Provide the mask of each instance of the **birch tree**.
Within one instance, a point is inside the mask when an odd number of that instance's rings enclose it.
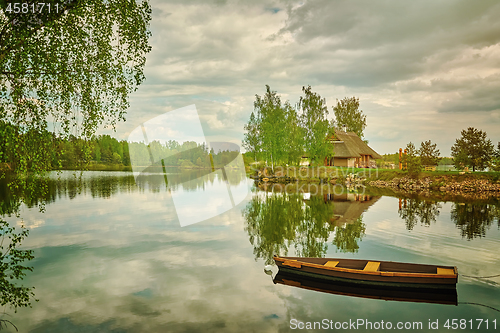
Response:
[[[363,132],[366,127],[366,117],[363,113],[359,108],[359,98],[354,97],[350,98],[346,97],[341,100],[337,100],[337,104],[333,108],[334,113],[335,117],[336,125],[340,130],[345,125],[347,131],[356,133],[360,138],[363,138]]]
[[[302,112],[301,117],[301,122],[304,133],[304,146],[305,154],[308,156],[312,163],[319,163],[324,158],[332,154],[332,146],[326,141],[329,128],[329,123],[327,119],[328,112],[326,104],[326,100],[319,95],[311,90],[311,85],[302,89],[304,96],[300,97],[298,108]]]
[[[49,0],[42,3],[28,0],[19,7],[10,2],[0,10],[0,120],[19,126],[21,133],[12,144],[17,145],[19,161],[16,166],[18,171],[26,171],[28,167],[43,169],[44,146],[29,136],[21,135],[30,131],[43,132],[49,128],[62,136],[74,135],[80,137],[90,138],[102,124],[115,126],[118,121],[125,119],[129,96],[144,80],[143,68],[146,60],[145,56],[152,48],[148,45],[151,10],[147,1],[139,3],[134,0]]]

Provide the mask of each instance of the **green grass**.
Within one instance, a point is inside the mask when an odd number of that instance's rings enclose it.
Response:
[[[289,166],[288,168],[279,166],[275,167],[276,176],[285,176],[297,178],[303,180],[316,182],[320,179],[345,179],[347,175],[352,174],[363,177],[370,181],[377,180],[389,181],[395,178],[408,177],[408,172],[397,169],[377,169],[355,168],[324,166]],[[421,179],[426,178],[430,178],[438,184],[445,184],[448,182],[459,182],[470,179],[485,179],[494,182],[500,181],[500,172],[471,172],[462,174],[458,171],[421,171],[416,178]],[[253,170],[247,169],[248,174],[253,174]],[[283,174],[282,170],[286,170]]]

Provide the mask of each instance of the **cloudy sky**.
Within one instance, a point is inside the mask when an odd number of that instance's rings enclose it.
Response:
[[[311,85],[313,90],[326,98],[331,118],[336,100],[349,96],[360,97],[360,106],[367,118],[366,138],[378,153],[393,153],[411,141],[417,144],[429,139],[436,143],[444,156],[450,156],[450,148],[462,130],[470,126],[486,131],[495,146],[500,138],[500,4],[496,1],[425,1],[411,2],[389,1],[213,1],[174,1],[152,0],[153,18],[151,25],[152,52],[148,56],[145,71],[147,79],[133,95],[126,122],[118,125],[116,136],[125,140],[131,131],[143,122],[169,111],[195,104],[207,139],[214,141],[229,141],[240,144],[244,134],[243,127],[252,111],[255,94],[264,95],[266,84],[294,105],[299,100],[302,86]]]

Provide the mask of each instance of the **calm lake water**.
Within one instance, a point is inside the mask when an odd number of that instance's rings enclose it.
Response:
[[[481,279],[460,277],[457,285],[458,305],[453,305],[392,301],[332,294],[273,283],[273,277],[265,274],[264,266],[272,261],[272,254],[371,259],[457,266],[460,274],[475,276],[500,275],[500,206],[497,200],[474,202],[432,202],[417,198],[401,198],[350,192],[326,195],[294,194],[256,188],[251,180],[228,174],[229,183],[225,184],[220,175],[205,175],[201,172],[168,174],[168,189],[162,175],[150,175],[139,180],[139,187],[131,173],[109,172],[85,172],[79,181],[69,171],[60,175],[52,174],[48,186],[48,194],[31,200],[45,203],[45,211],[41,213],[37,207],[21,206],[21,218],[7,217],[10,223],[20,225],[22,220],[31,231],[22,248],[34,250],[33,271],[21,282],[26,286],[35,286],[36,301],[31,308],[5,309],[8,314],[1,317],[13,322],[21,332],[289,332],[301,322],[350,322],[393,323],[393,332],[397,323],[422,323],[422,332],[456,331],[443,327],[447,320],[455,319],[460,332],[494,332],[500,330],[500,277]],[[209,206],[199,204],[196,198],[228,186],[234,193],[248,193],[241,202],[234,200],[235,207],[229,209],[214,197]],[[179,198],[175,206],[183,205],[185,215],[191,210],[196,218],[214,216],[202,222],[181,227],[172,197]],[[438,325],[438,329],[429,329],[429,321]],[[358,326],[359,331],[371,331],[365,326]]]

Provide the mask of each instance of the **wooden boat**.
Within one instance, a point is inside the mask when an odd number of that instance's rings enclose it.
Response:
[[[457,305],[458,299],[456,289],[441,288],[437,289],[431,288],[419,288],[391,286],[375,286],[367,284],[352,283],[348,281],[344,282],[336,281],[329,281],[324,279],[308,277],[291,272],[283,272],[281,269],[272,281],[276,284],[280,284],[318,292],[354,297],[357,297],[390,301],[419,302],[440,304],[453,305]]]
[[[414,288],[455,288],[458,280],[458,273],[456,267],[406,263],[386,261],[374,261],[355,259],[329,258],[280,257],[275,255],[274,259],[280,270],[289,271],[307,276],[316,277],[320,277],[332,280],[347,280],[353,283],[358,283],[378,285],[410,285]]]

